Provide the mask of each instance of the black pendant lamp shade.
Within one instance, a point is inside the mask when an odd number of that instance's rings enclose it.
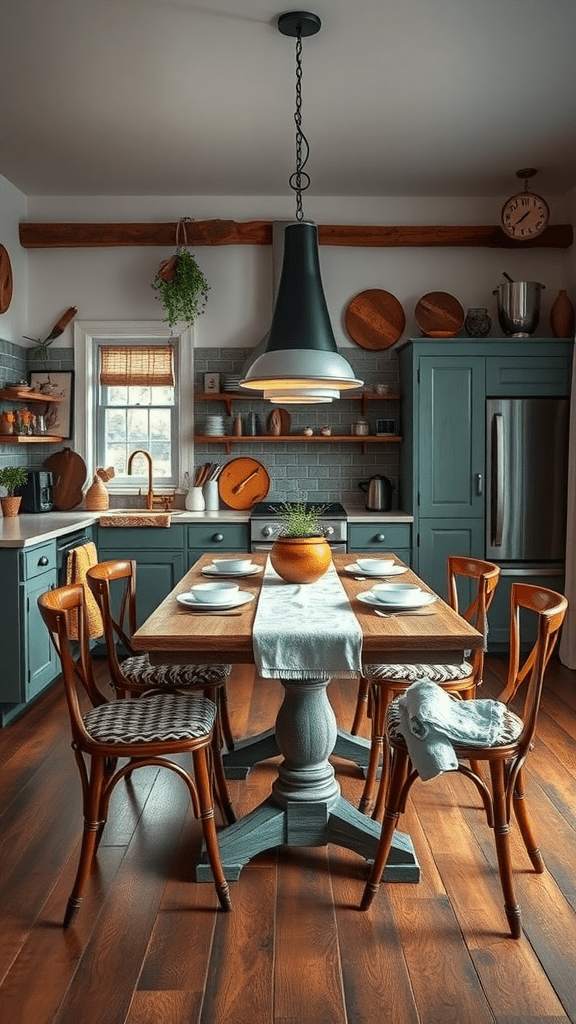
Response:
[[[289,402],[328,402],[339,397],[340,391],[360,387],[363,381],[356,379],[351,366],[338,352],[322,286],[316,224],[303,220],[302,195],[311,181],[304,169],[309,156],[309,146],[302,129],[302,37],[315,35],[322,26],[318,16],[309,12],[295,11],[281,15],[277,23],[280,33],[296,38],[296,108],[294,118],[296,126],[296,169],[288,181],[296,194],[296,222],[285,226],[282,271],[270,330],[264,352],[253,360],[239,384],[245,388],[263,391],[266,400]]]
[[[313,388],[319,399],[337,397],[341,390],[360,387],[363,382],[355,379],[352,368],[338,352],[323,290],[319,260],[316,224],[303,221],[287,225],[284,232],[284,254],[281,277],[271,326],[265,352],[253,362],[241,383],[243,387],[271,392],[293,388],[301,389]],[[322,396],[321,390],[326,389],[332,393]]]

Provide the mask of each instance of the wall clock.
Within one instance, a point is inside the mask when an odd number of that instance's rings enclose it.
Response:
[[[501,228],[511,238],[517,240],[528,240],[538,237],[545,229],[548,223],[550,214],[549,208],[545,200],[537,194],[529,191],[528,179],[536,173],[536,169],[532,168],[516,171],[517,177],[525,179],[524,190],[510,197],[503,205],[501,215]]]
[[[7,251],[4,246],[0,244],[0,313],[6,312],[10,306],[13,290],[13,281],[12,270],[9,256]]]

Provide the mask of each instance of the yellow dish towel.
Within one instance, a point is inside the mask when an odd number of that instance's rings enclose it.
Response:
[[[102,636],[104,631],[101,614],[96,601],[86,583],[86,572],[92,566],[97,564],[98,558],[96,547],[92,541],[71,550],[68,554],[66,570],[66,578],[67,584],[74,583],[83,583],[86,599],[90,639]],[[73,611],[70,616],[70,636],[76,640],[78,636],[77,612]]]

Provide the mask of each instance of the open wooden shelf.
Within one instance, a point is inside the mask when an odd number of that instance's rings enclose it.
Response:
[[[9,435],[0,434],[0,444],[44,443],[61,443],[65,440],[63,437],[51,435],[23,435],[15,434]]]
[[[194,397],[195,401],[221,402],[225,404],[228,415],[232,415],[232,404],[237,401],[243,402],[266,401],[258,392],[249,393],[245,392],[195,392]],[[400,400],[401,396],[396,392],[389,392],[382,394],[367,392],[351,394],[344,392],[339,401],[346,400],[357,401],[361,403],[362,413],[366,414],[368,403],[372,401],[391,401]]]
[[[64,400],[62,397],[54,397],[34,392],[18,392],[3,388],[0,392],[0,399],[11,401],[40,403],[58,403]]]
[[[194,442],[207,443],[225,444],[227,452],[230,455],[232,446],[239,443],[272,443],[285,442],[298,444],[305,443],[358,443],[362,445],[364,452],[366,444],[401,443],[403,439],[400,435],[338,435],[332,434],[328,436],[318,435],[307,435],[301,434],[277,435],[206,435],[194,434]]]

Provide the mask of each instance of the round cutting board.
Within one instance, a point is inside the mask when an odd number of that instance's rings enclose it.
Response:
[[[415,316],[416,324],[426,337],[454,337],[458,335],[464,324],[465,315],[463,308],[457,299],[448,293],[442,292],[430,292],[420,298],[415,307]]]
[[[232,509],[249,509],[258,502],[264,500],[270,488],[270,477],[265,467],[259,461],[246,457],[231,460],[224,468],[218,478],[220,498]]]
[[[53,497],[54,508],[63,511],[69,510],[79,505],[82,499],[82,488],[87,476],[86,465],[82,457],[67,447],[46,459],[44,466],[54,474]]]
[[[13,277],[10,259],[6,248],[0,244],[0,313],[6,312],[10,305],[13,292]]]
[[[351,338],[361,347],[372,350],[378,350],[388,348],[399,340],[405,326],[405,316],[401,303],[390,293],[381,289],[370,289],[357,294],[348,305],[345,315],[346,328]]]

